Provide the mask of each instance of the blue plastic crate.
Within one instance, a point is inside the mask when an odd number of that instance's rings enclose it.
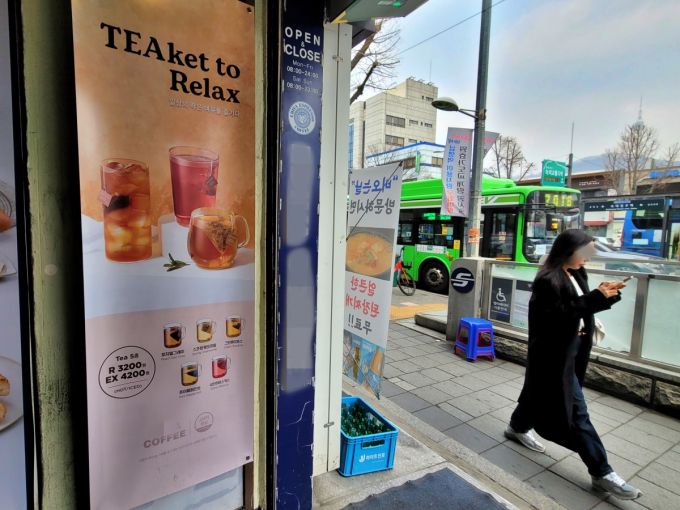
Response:
[[[341,429],[341,448],[339,473],[344,476],[351,476],[384,470],[393,468],[398,433],[400,430],[383,417],[359,397],[343,397],[342,402],[342,408],[351,407],[357,401],[368,415],[385,424],[389,431],[369,435],[354,437],[349,437]],[[374,444],[363,446],[368,443]]]

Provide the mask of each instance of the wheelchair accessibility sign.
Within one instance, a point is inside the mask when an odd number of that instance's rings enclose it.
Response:
[[[301,101],[296,102],[290,107],[288,116],[290,124],[293,130],[299,134],[306,135],[312,132],[315,126],[316,120],[315,114],[311,106],[308,103]]]

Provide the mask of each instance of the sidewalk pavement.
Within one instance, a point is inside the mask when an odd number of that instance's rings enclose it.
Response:
[[[555,507],[544,502],[530,500],[532,489],[536,489],[565,508],[576,510],[597,509],[680,509],[680,421],[589,389],[584,390],[592,421],[607,448],[610,463],[617,473],[643,492],[643,497],[634,502],[622,502],[593,489],[584,464],[575,453],[542,439],[548,450],[543,455],[506,439],[503,434],[523,384],[525,370],[522,366],[497,359],[493,362],[481,358],[472,364],[455,353],[443,334],[416,325],[412,319],[390,322],[381,400],[387,399],[424,425],[421,429],[435,442],[444,446],[470,465],[537,508]]]

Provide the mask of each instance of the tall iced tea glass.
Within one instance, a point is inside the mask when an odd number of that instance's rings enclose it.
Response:
[[[180,225],[189,226],[191,212],[202,207],[214,207],[216,194],[219,164],[219,156],[208,150],[190,147],[172,147],[169,152],[174,208],[176,219]]]
[[[248,224],[244,218],[227,210],[211,207],[195,209],[191,214],[187,245],[188,251],[192,260],[201,269],[224,269],[233,265],[238,248],[245,246],[250,240]],[[243,240],[239,242],[239,232],[236,225],[236,219],[240,219],[243,225]]]
[[[127,159],[112,158],[103,160],[100,166],[102,192],[99,198],[103,203],[103,211],[105,242],[105,251],[107,259],[118,262],[135,262],[149,258],[152,253],[149,168],[145,163]]]

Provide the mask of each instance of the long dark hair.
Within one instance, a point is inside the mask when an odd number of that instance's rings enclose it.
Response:
[[[551,286],[561,295],[573,292],[573,286],[570,281],[562,266],[576,251],[594,241],[594,238],[583,231],[575,229],[571,229],[563,232],[556,238],[554,242],[547,258],[538,273],[536,279],[544,279],[550,282]],[[583,275],[586,270],[582,269]]]

